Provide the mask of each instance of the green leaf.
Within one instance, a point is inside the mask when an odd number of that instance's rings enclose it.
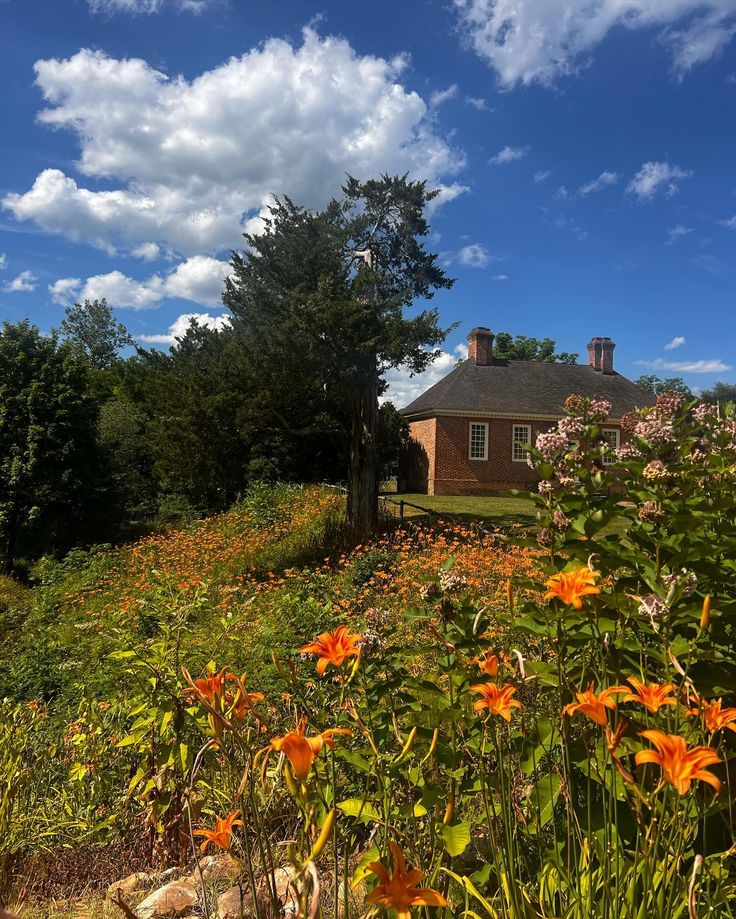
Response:
[[[442,827],[442,834],[446,851],[453,857],[461,855],[470,843],[471,839],[470,826],[469,821],[463,821],[454,825],[447,825]]]
[[[543,776],[534,788],[529,796],[529,802],[532,813],[528,828],[530,833],[534,833],[549,822],[552,818],[555,805],[560,793],[562,782],[559,776],[555,774]]]
[[[364,822],[381,821],[381,816],[373,806],[362,798],[351,798],[338,803],[337,807],[347,816],[353,817]]]

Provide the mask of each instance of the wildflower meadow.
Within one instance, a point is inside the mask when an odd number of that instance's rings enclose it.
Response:
[[[216,917],[226,888],[235,891],[240,916],[290,915],[338,916],[656,919],[733,916],[736,900],[733,771],[736,724],[736,528],[736,408],[695,404],[667,392],[653,406],[623,420],[629,438],[616,452],[598,436],[610,406],[570,396],[563,420],[528,449],[538,479],[536,526],[492,533],[455,524],[387,529],[367,546],[333,548],[310,564],[305,549],[328,544],[340,513],[340,493],[319,488],[260,491],[224,518],[143,541],[124,553],[101,552],[48,573],[31,616],[42,622],[50,604],[64,598],[64,618],[44,633],[47,673],[30,646],[21,648],[22,666],[40,671],[33,679],[11,668],[3,679],[25,681],[27,698],[2,703],[0,832],[12,842],[16,877],[43,851],[93,849],[133,837],[143,862],[191,872],[197,915]],[[206,881],[204,865],[212,854],[230,865],[229,878]],[[137,915],[121,893],[103,907],[111,914]]]

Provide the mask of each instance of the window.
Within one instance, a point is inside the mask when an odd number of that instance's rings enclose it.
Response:
[[[514,424],[512,431],[512,460],[515,462],[527,462],[528,452],[525,446],[530,444],[531,440],[531,426],[524,424]]]
[[[618,448],[620,440],[620,433],[618,429],[602,429],[600,435],[602,441],[612,450],[614,450]],[[611,452],[603,456],[603,465],[613,465],[616,461],[616,457]]]
[[[469,459],[474,460],[486,460],[488,447],[488,423],[470,423],[469,430]]]

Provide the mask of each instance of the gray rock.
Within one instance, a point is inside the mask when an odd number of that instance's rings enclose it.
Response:
[[[154,881],[151,875],[145,872],[137,872],[115,882],[108,887],[106,894],[106,899],[114,901],[121,895],[125,900],[130,894],[149,889],[153,886]]]

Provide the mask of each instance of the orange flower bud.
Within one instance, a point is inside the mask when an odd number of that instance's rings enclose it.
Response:
[[[447,825],[451,823],[454,815],[454,795],[450,795],[445,811],[443,818],[443,825]]]
[[[704,598],[700,622],[700,630],[707,630],[710,622],[710,614],[711,598],[709,594]]]

